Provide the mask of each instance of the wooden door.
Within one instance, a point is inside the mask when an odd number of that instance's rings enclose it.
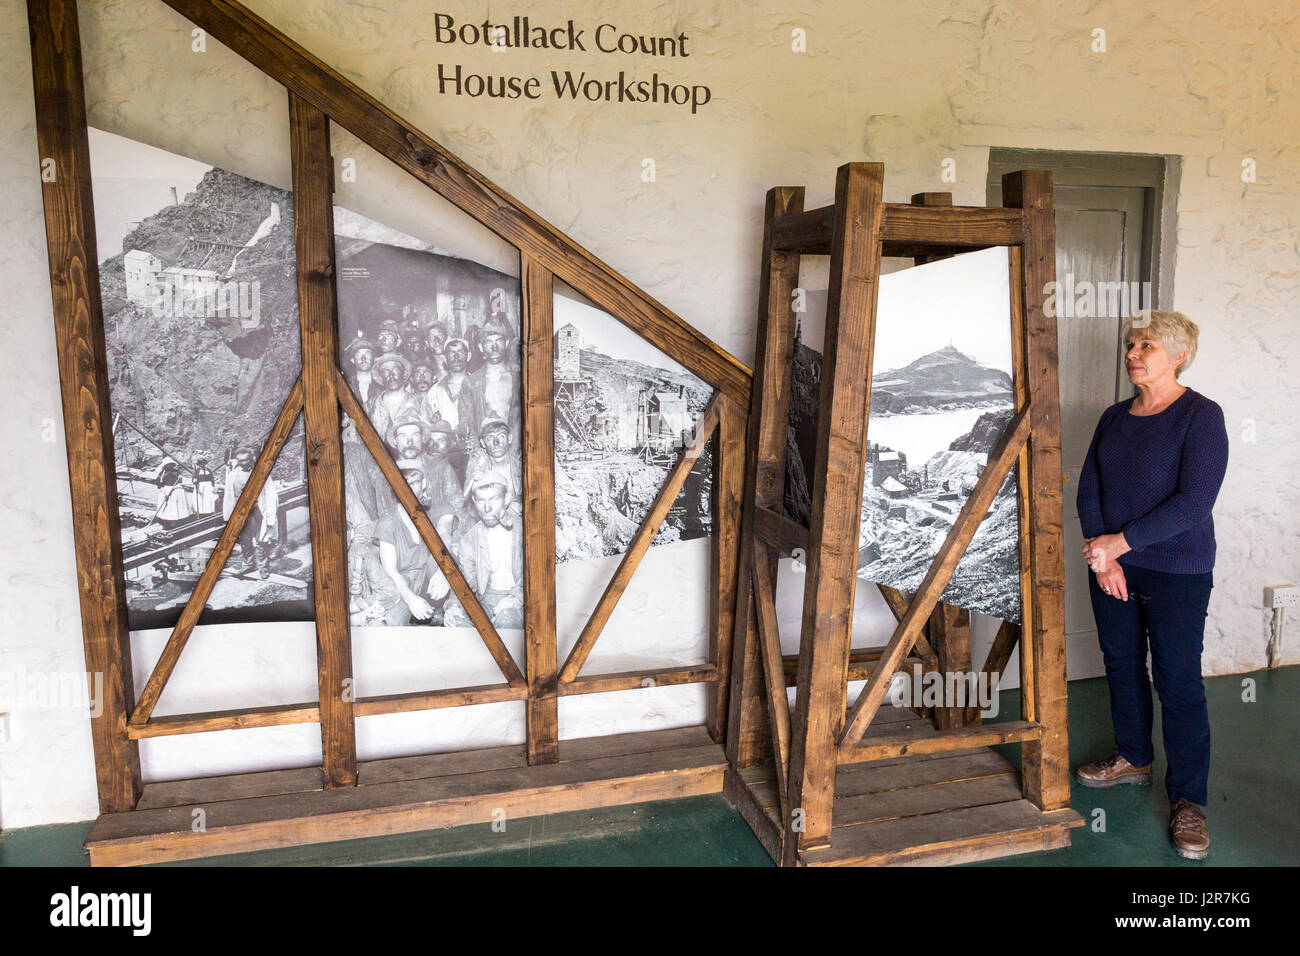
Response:
[[[1066,574],[1065,620],[1069,679],[1101,676],[1104,672],[1089,596],[1075,496],[1080,473],[1098,418],[1108,406],[1133,394],[1124,369],[1119,333],[1126,313],[1155,306],[1155,271],[1158,260],[1157,234],[1163,166],[1162,158],[993,150],[990,159],[988,202],[1001,203],[1000,173],[1024,166],[1052,169],[1056,178],[1056,257],[1058,282],[1062,285],[1057,316],[1060,365],[1061,433]],[[1104,291],[1116,283],[1124,283],[1130,301],[1112,300]],[[1086,283],[1093,289],[1092,305],[1081,299]],[[1069,294],[1072,308],[1060,301]]]

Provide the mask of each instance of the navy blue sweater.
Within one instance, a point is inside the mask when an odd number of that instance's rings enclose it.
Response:
[[[1149,417],[1130,414],[1133,398],[1112,405],[1102,414],[1084,462],[1077,493],[1077,505],[1084,538],[1123,532],[1132,550],[1118,559],[1121,564],[1174,573],[1203,573],[1213,569],[1216,553],[1212,509],[1227,470],[1228,444],[1223,412],[1217,403],[1189,388],[1161,413]]]

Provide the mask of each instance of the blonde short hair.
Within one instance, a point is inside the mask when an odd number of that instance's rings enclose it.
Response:
[[[1131,333],[1139,338],[1159,341],[1172,358],[1186,348],[1187,354],[1184,360],[1175,370],[1176,377],[1190,367],[1196,355],[1199,331],[1197,325],[1182,313],[1162,310],[1146,310],[1136,315],[1131,315],[1124,322],[1121,331],[1121,343],[1127,343]]]

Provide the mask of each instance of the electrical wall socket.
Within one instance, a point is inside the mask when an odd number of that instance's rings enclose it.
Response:
[[[1264,593],[1264,606],[1271,609],[1293,607],[1300,603],[1300,589],[1293,585],[1265,586]]]

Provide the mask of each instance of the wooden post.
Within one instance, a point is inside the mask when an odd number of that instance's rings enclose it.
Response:
[[[1016,467],[1017,495],[1018,574],[1021,599],[1021,636],[1032,633],[1034,601],[1031,561],[1032,546],[1030,517],[1032,494],[1030,479],[1029,442],[1020,451]],[[1011,247],[1008,251],[1013,392],[1014,407],[1017,414],[1027,406],[1029,399],[1029,378],[1026,351],[1023,260],[1023,247]],[[1019,640],[1021,719],[1028,721],[1036,720],[1035,664],[1033,640]]]
[[[837,760],[836,743],[843,725],[858,553],[881,246],[883,164],[854,163],[841,166],[837,174],[814,486],[803,612],[795,715],[792,730],[789,800],[792,812],[801,815],[802,831],[786,841],[786,859],[793,863],[794,843],[800,850],[829,844]]]
[[[355,786],[357,778],[349,608],[349,580],[340,417],[334,377],[339,355],[335,286],[335,255],[332,211],[333,173],[328,116],[290,92],[289,102],[298,298],[304,396],[304,416],[317,646],[318,685],[324,777],[326,787]]]
[[[773,226],[778,218],[803,212],[804,187],[777,187],[767,191],[754,376],[748,432],[740,537],[742,543],[737,560],[735,634],[733,642],[727,753],[732,767],[750,767],[764,760],[769,740],[765,726],[765,693],[752,583],[752,547],[755,508],[783,509],[784,472],[794,341],[792,294],[798,283],[800,255],[776,251],[773,246]]]
[[[1024,355],[1030,403],[1031,431],[1028,446],[1030,504],[1029,529],[1029,569],[1033,605],[1029,628],[1021,637],[1022,654],[1030,657],[1032,715],[1022,714],[1025,719],[1035,720],[1042,726],[1041,740],[1026,742],[1023,752],[1023,784],[1025,796],[1045,811],[1068,807],[1070,794],[1066,713],[1066,662],[1064,628],[1064,599],[1063,522],[1057,332],[1055,318],[1043,309],[1048,284],[1055,281],[1054,204],[1051,172],[1021,171],[1003,176],[1004,205],[1024,210],[1025,220],[1021,289],[1024,318]]]
[[[109,403],[109,394],[77,15],[76,0],[28,0],[37,123],[38,158],[41,175],[73,522],[74,542],[87,675],[103,674],[102,709],[91,720],[100,811],[108,814],[133,809],[142,793],[138,746],[124,731],[134,695]]]
[[[555,580],[556,550],[553,331],[553,277],[550,271],[528,255],[521,255],[521,279],[522,329],[524,343],[522,393],[524,400],[522,466],[524,479],[525,589],[526,673],[529,691],[526,708],[527,754],[530,765],[558,762],[557,646]]]
[[[972,671],[970,636],[970,614],[967,609],[940,603],[931,612],[929,620],[929,637],[938,659],[938,671],[945,689],[954,685],[948,675],[959,675],[963,677]],[[964,702],[960,707],[957,700],[948,700],[945,706],[936,707],[934,711],[935,726],[940,729],[954,729],[966,725],[966,708]]]
[[[746,409],[725,396],[719,407],[719,425],[713,447],[713,532],[711,545],[709,661],[716,667],[717,675],[707,701],[706,725],[713,740],[721,744],[726,739],[732,650],[737,614],[737,571],[739,560],[745,468]]]

